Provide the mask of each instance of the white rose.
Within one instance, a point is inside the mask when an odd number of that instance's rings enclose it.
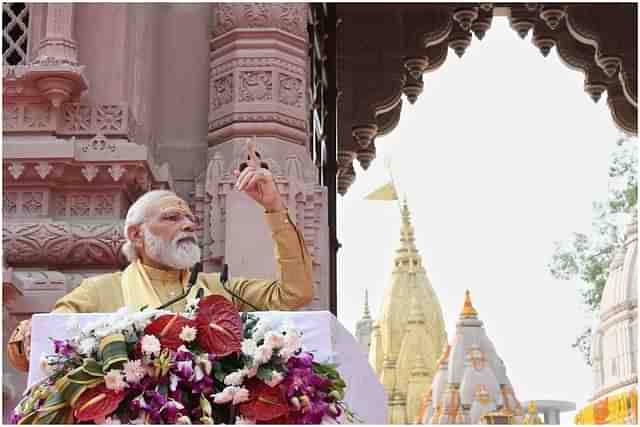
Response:
[[[242,353],[248,356],[253,356],[255,352],[257,349],[257,345],[255,340],[251,339],[244,339],[242,343],[241,349]]]
[[[96,351],[99,343],[97,339],[93,337],[86,337],[81,339],[78,345],[78,352],[83,355],[90,356]]]
[[[242,371],[236,371],[238,372],[233,372],[227,375],[224,379],[224,384],[227,385],[231,385],[238,386],[242,384],[244,377],[244,376]]]
[[[270,320],[266,319],[260,319],[257,323],[253,333],[253,338],[257,340],[259,340],[264,337],[264,335],[267,331],[271,329],[271,324]]]
[[[160,342],[155,336],[151,335],[146,335],[141,339],[141,344],[143,353],[150,355],[152,354],[159,355],[161,348]]]
[[[266,363],[270,360],[273,354],[273,348],[267,342],[259,347],[257,349],[253,357],[254,360],[258,365]]]
[[[242,387],[238,389],[234,392],[233,399],[233,404],[236,405],[240,403],[245,402],[249,400],[249,394],[250,396],[248,389]]]
[[[239,389],[239,387],[235,386],[228,386],[221,392],[217,393],[212,396],[214,398],[214,402],[217,404],[221,404],[226,403],[232,401],[237,389]]]

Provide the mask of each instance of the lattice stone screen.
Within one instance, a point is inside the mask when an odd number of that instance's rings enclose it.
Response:
[[[3,15],[3,65],[25,65],[27,61],[28,31],[29,21],[29,11],[26,3],[2,3]]]

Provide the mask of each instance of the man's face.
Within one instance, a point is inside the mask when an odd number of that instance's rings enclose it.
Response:
[[[172,196],[167,196],[149,205],[145,210],[145,217],[142,227],[143,238],[141,244],[143,262],[150,264],[160,264],[156,266],[184,269],[191,267],[194,263],[200,260],[200,249],[197,244],[197,238],[195,232],[195,219],[188,206],[182,199]]]

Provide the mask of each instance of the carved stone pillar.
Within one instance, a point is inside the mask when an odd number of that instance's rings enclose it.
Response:
[[[40,93],[50,101],[54,108],[58,108],[72,97],[87,89],[88,85],[84,73],[84,67],[79,66],[77,58],[77,45],[73,37],[73,4],[67,3],[49,3],[46,7],[47,11],[45,31],[45,37],[41,40],[38,55],[29,68],[25,76],[27,80],[34,82]]]
[[[209,150],[206,176],[200,177],[200,190],[196,190],[196,201],[202,199],[204,217],[205,267],[208,271],[219,270],[223,263],[229,264],[231,276],[276,278],[277,273],[272,241],[261,211],[248,197],[234,190],[233,170],[247,157],[245,139],[256,135],[261,159],[269,165],[292,219],[303,233],[313,261],[316,295],[312,308],[329,309],[328,272],[328,225],[326,189],[317,184],[316,170],[309,153],[309,112],[307,92],[309,67],[307,21],[309,12],[307,4],[220,3],[212,5],[213,31],[211,40],[209,124],[208,137]]]
[[[37,61],[49,57],[55,58],[60,61],[72,64],[77,64],[77,46],[72,34],[73,26],[73,5],[69,3],[49,3],[47,6],[46,31],[46,36],[41,40],[39,52]]]

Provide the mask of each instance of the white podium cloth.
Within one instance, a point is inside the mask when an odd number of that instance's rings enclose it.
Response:
[[[367,424],[386,424],[387,398],[383,388],[369,364],[366,355],[353,337],[329,311],[309,311],[307,312],[260,312],[252,313],[262,318],[268,318],[275,327],[281,322],[289,320],[303,333],[302,344],[304,350],[313,352],[318,362],[332,362],[338,364],[338,370],[347,384],[345,400],[351,409]],[[40,368],[40,357],[55,352],[50,338],[65,339],[72,337],[66,326],[72,316],[77,319],[81,327],[100,318],[113,314],[64,314],[50,313],[34,315],[32,319],[32,346],[28,382],[29,386],[43,378],[44,374]]]

